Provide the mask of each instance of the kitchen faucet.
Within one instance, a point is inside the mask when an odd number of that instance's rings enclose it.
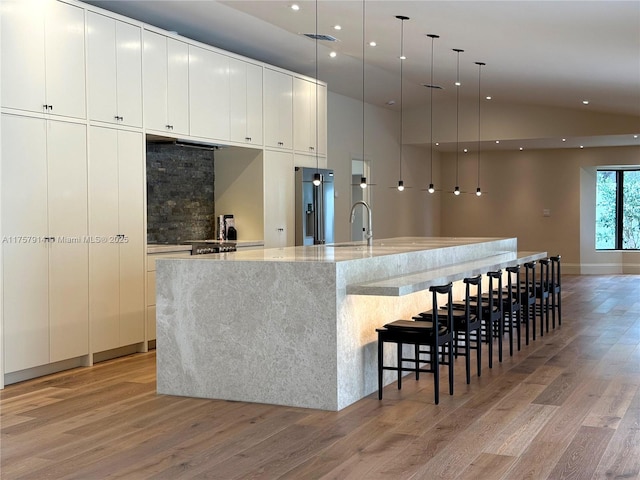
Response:
[[[367,210],[368,214],[368,227],[367,232],[365,237],[367,241],[367,246],[373,246],[372,217],[372,212],[370,206],[364,201],[361,200],[354,203],[352,207],[351,212],[350,222],[353,223],[355,218],[355,210],[358,204],[362,205]]]

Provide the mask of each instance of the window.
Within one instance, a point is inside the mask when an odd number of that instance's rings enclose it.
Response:
[[[598,170],[596,184],[596,250],[635,250],[640,249],[640,170]]]

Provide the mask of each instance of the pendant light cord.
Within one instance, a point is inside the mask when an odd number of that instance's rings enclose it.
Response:
[[[404,188],[402,178],[402,167],[403,145],[403,62],[405,58],[404,53],[404,21],[409,19],[409,17],[399,15],[395,17],[401,21],[401,32],[400,55],[400,133],[399,137],[400,145],[399,170],[400,176],[398,184],[398,188],[401,192]]]
[[[401,19],[401,42],[400,65],[400,164],[399,173],[400,175],[399,180],[402,181],[402,165],[403,143],[403,67],[404,59],[403,61],[404,53],[404,19]]]
[[[434,42],[435,38],[439,38],[439,36],[434,34],[427,34],[431,39],[431,54],[430,77],[429,91],[430,93],[430,188],[433,183],[433,90],[435,87],[433,79],[434,51]]]
[[[456,188],[460,187],[458,182],[459,178],[458,172],[459,174],[459,112],[460,82],[459,72],[460,60],[460,53],[464,51],[460,49],[453,49],[457,54],[457,63],[456,86],[456,183]]]
[[[362,3],[362,150],[363,172],[363,177],[365,173],[364,167],[365,165],[365,44],[366,40],[365,29],[365,21],[366,17],[365,12],[365,0],[363,0]]]
[[[475,62],[478,66],[478,132],[477,155],[477,188],[480,188],[480,155],[481,133],[481,71],[483,63],[479,62]]]
[[[318,155],[319,145],[319,103],[318,94],[319,90],[318,81],[319,81],[318,76],[318,0],[316,0],[315,5],[315,32],[316,36],[315,41],[315,98],[316,106],[315,110],[316,116],[316,143],[315,147],[316,165],[316,173],[320,174],[319,173],[319,159]]]

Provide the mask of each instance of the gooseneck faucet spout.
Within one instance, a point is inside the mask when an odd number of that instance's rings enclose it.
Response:
[[[373,246],[372,217],[372,212],[370,206],[364,201],[361,200],[354,203],[351,210],[350,222],[353,223],[355,218],[355,210],[358,205],[362,205],[366,209],[368,213],[368,223],[367,232],[365,237],[367,241],[367,246]]]

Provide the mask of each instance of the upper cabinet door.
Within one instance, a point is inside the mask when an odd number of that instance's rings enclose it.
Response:
[[[278,148],[293,149],[293,79],[291,75],[264,68],[264,118],[265,146]]]
[[[138,127],[142,126],[142,81],[141,28],[106,17],[89,11],[87,15],[88,35],[88,68],[89,90],[89,109],[90,119],[100,121]]]
[[[40,112],[86,119],[85,90],[84,9],[56,1],[49,1],[43,6],[43,1],[25,0],[3,0],[1,20],[2,24],[2,106],[35,112]]]
[[[1,75],[1,101],[3,107],[39,112],[44,112],[46,103],[45,90],[45,54],[44,9],[35,7],[35,2],[23,0],[3,0],[2,4],[1,25],[1,58],[2,64]]]
[[[49,107],[48,113],[78,118],[86,118],[85,92],[85,58],[84,39],[85,25],[83,9],[56,1],[48,3],[47,12],[45,16],[45,33],[46,103]]]
[[[144,78],[144,119],[146,128],[155,130],[166,131],[171,131],[171,126],[168,122],[167,111],[168,86],[167,41],[167,37],[145,30],[143,36]]]
[[[92,12],[87,12],[87,58],[89,94],[89,119],[113,123],[117,123],[117,83],[116,78],[117,72],[115,20]]]
[[[237,59],[231,58],[229,71],[230,79],[230,140],[257,145],[262,145],[262,67]]]
[[[217,140],[230,140],[230,110],[229,57],[202,48],[189,45],[189,91],[190,135]]]
[[[327,140],[326,127],[327,113],[326,106],[327,98],[325,85],[294,77],[294,150],[301,152],[322,155],[326,155],[326,146]]]
[[[189,48],[186,43],[144,30],[144,121],[146,128],[166,132],[170,134],[189,135]]]
[[[142,127],[142,61],[141,28],[124,22],[115,21],[116,39],[116,54],[117,68],[116,72],[117,92],[117,113],[119,117],[118,123],[138,127]]]
[[[315,139],[315,134],[312,138],[312,130],[315,131],[315,111],[311,109],[315,101],[315,95],[312,99],[312,96],[315,92],[310,81],[298,78],[293,78],[294,110],[293,116],[294,120],[294,150],[306,153],[315,153],[314,145]]]
[[[316,148],[319,155],[327,155],[327,89],[326,85],[319,84],[317,90],[317,98],[315,116],[317,123],[317,141]]]
[[[168,122],[172,127],[171,131],[175,133],[185,134],[189,134],[189,49],[186,43],[171,38],[167,38],[167,107],[167,116]]]

